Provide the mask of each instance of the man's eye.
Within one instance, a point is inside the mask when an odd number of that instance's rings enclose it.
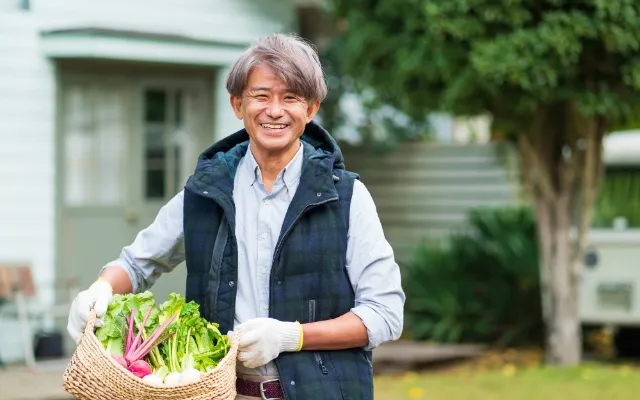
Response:
[[[259,95],[255,96],[256,99],[261,101],[265,101],[268,100],[268,96],[264,95]]]

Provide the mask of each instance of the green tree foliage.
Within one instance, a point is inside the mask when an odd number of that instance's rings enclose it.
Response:
[[[579,362],[581,349],[580,325],[578,315],[578,292],[582,258],[602,175],[602,137],[611,126],[635,125],[634,115],[640,106],[640,1],[630,0],[333,0],[333,12],[344,32],[336,41],[336,60],[341,76],[350,78],[357,90],[377,99],[372,103],[391,105],[418,120],[435,110],[460,115],[491,114],[495,130],[515,140],[520,149],[524,182],[535,210],[540,248],[540,274],[544,316],[547,329],[547,360],[554,365],[571,365]]]
[[[347,33],[339,38],[341,72],[351,75],[360,89],[374,89],[381,102],[391,104],[419,119],[428,111],[438,110],[471,115],[489,112],[500,125],[508,124],[509,130],[520,131],[523,124],[530,123],[542,104],[576,101],[581,111],[589,115],[602,115],[619,119],[630,117],[638,107],[640,82],[640,5],[634,0],[542,1],[538,0],[334,0],[336,15],[346,21]]]

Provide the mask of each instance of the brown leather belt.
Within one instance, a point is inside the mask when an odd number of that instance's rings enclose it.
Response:
[[[240,378],[237,378],[236,385],[236,392],[240,395],[259,398],[263,400],[276,399],[283,399],[284,395],[281,384],[279,379],[275,379],[259,382],[251,381]]]

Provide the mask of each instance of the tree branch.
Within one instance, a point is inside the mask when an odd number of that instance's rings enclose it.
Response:
[[[563,146],[567,146],[570,152],[568,158],[563,155],[560,167],[561,190],[569,192],[570,207],[573,208],[577,202],[579,195],[581,189],[578,182],[581,181],[581,172],[583,168],[584,154],[580,147],[581,141],[587,128],[585,125],[585,120],[574,101],[567,101],[565,104],[565,116],[563,130],[564,141]]]
[[[552,208],[552,202],[546,200],[538,193],[531,198],[536,216],[536,227],[538,242],[540,250],[540,268],[539,272],[541,292],[541,297],[542,315],[545,323],[549,324],[553,318],[553,303],[552,299],[553,293],[552,271],[553,267],[552,255],[554,242],[553,242],[555,227],[554,219],[551,218]]]
[[[593,211],[602,179],[602,145],[603,137],[606,129],[603,117],[598,117],[594,120],[591,120],[586,131],[585,145],[584,170],[582,175],[580,216],[578,225],[577,240],[575,244],[574,257],[574,278],[578,278],[580,271],[580,260],[583,256],[586,245],[587,235],[592,218]]]
[[[552,200],[555,194],[547,168],[540,160],[539,154],[538,154],[525,134],[520,134],[518,142],[519,148],[524,162],[530,166],[529,171],[530,184],[534,187],[538,187],[546,201]]]

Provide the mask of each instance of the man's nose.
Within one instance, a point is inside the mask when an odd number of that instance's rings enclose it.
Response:
[[[269,104],[266,111],[267,115],[272,118],[279,118],[283,116],[284,114],[284,109],[281,104],[279,100],[272,100]]]

